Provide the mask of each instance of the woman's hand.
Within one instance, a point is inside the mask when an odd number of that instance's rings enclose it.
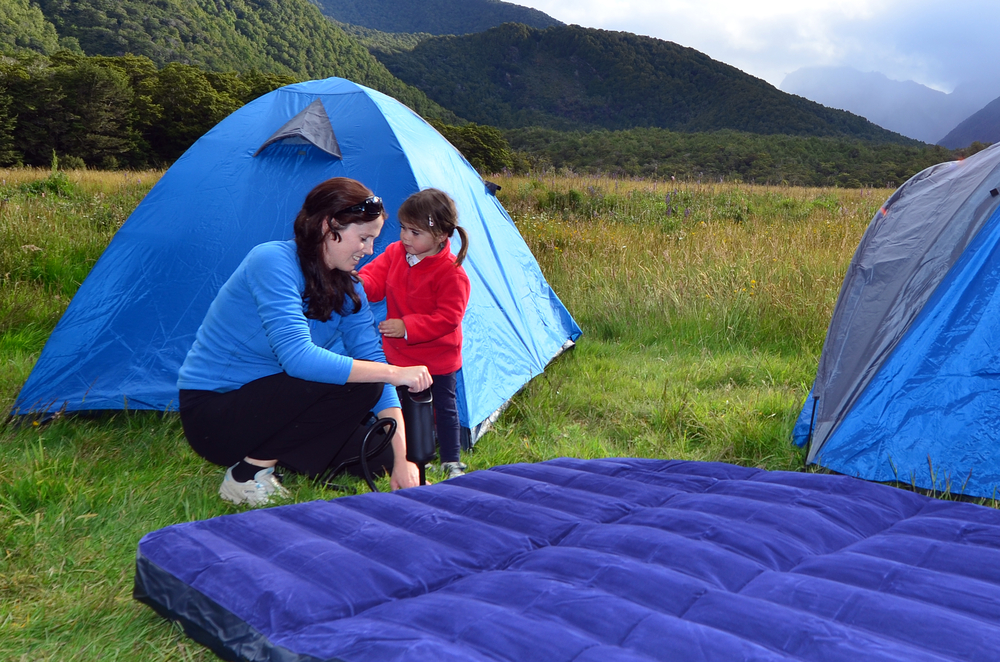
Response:
[[[431,386],[432,380],[429,372],[425,366],[402,367],[389,365],[384,363],[359,360],[355,359],[352,364],[352,368],[347,380],[348,383],[374,383],[378,382],[391,384],[393,386],[407,386],[412,393],[425,390]]]
[[[393,491],[406,488],[415,487],[419,485],[419,470],[416,464],[407,461],[403,459],[400,461],[395,461],[392,472],[390,476],[390,486]]]
[[[394,380],[390,381],[394,386],[407,386],[411,392],[418,392],[423,391],[431,387],[432,379],[428,370],[425,366],[415,366],[411,367],[396,367],[397,375]]]

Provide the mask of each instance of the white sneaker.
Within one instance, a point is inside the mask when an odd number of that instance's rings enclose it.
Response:
[[[465,470],[468,466],[461,462],[441,462],[441,471],[447,473],[447,479],[465,475]]]
[[[289,498],[290,492],[283,487],[274,473],[273,467],[268,467],[258,471],[253,479],[243,482],[235,481],[232,474],[232,466],[227,471],[218,493],[222,499],[238,505],[245,503],[253,507],[266,505],[274,495],[280,498]]]

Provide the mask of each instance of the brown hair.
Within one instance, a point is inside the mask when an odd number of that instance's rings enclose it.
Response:
[[[371,191],[361,183],[349,178],[338,177],[326,180],[315,187],[309,192],[294,222],[294,235],[300,264],[305,280],[305,287],[302,296],[307,318],[328,321],[333,313],[343,314],[344,301],[348,296],[355,306],[350,314],[358,312],[362,306],[354,286],[357,280],[351,273],[326,267],[323,255],[324,230],[328,229],[336,241],[342,240],[338,231],[348,225],[373,221],[372,217],[361,211],[345,211],[363,202],[372,195]]]
[[[465,230],[458,225],[458,213],[454,202],[451,197],[439,189],[429,188],[410,195],[403,203],[398,211],[398,218],[410,225],[422,230],[451,237],[456,230],[461,238],[461,247],[455,261],[456,267],[461,265],[467,253],[468,245],[468,236]]]

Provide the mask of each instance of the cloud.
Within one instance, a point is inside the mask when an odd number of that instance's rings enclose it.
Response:
[[[750,3],[736,0],[529,0],[518,3],[537,8],[564,22],[647,35],[676,42],[778,85],[786,74],[805,66],[849,66],[864,71],[878,71],[896,80],[913,80],[948,92],[962,81],[980,78],[1000,57],[1000,12],[996,11],[995,0],[965,0],[945,4],[937,0],[776,0]]]
[[[979,79],[985,76],[995,77],[995,64],[1000,56],[1000,43],[996,36],[1000,28],[1000,17],[994,2],[965,2],[958,3],[942,3],[922,2],[912,11],[901,12],[896,16],[886,54],[896,56],[892,64],[899,69],[912,71],[929,83],[944,88],[952,87],[962,81]],[[872,62],[874,68],[878,62]]]

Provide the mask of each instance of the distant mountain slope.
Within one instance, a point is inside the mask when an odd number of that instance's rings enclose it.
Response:
[[[539,28],[562,25],[559,21],[538,10],[498,0],[312,0],[326,15],[338,21],[392,33],[427,33],[437,35],[461,35],[484,31],[507,22],[516,22]]]
[[[984,94],[975,86],[962,86],[949,95],[912,81],[896,81],[876,72],[865,73],[849,67],[809,67],[800,69],[787,75],[780,85],[780,90],[799,95],[832,108],[842,109],[864,117],[882,127],[928,143],[935,143],[958,123],[996,96],[996,92]]]
[[[360,44],[331,23],[316,7],[305,0],[228,0],[219,3],[194,0],[34,0],[60,41],[75,44],[87,55],[145,55],[161,66],[171,62],[182,62],[213,70],[247,71],[253,69],[305,79],[341,76],[385,92],[425,115],[452,120],[454,116],[426,98],[425,94],[397,80]],[[0,21],[0,43],[17,40],[18,26]],[[44,48],[24,44],[29,48],[45,52]],[[25,0],[5,0],[22,4]]]
[[[536,125],[559,129],[658,127],[687,132],[730,129],[754,133],[853,137],[876,141],[913,142],[857,116],[781,92],[771,85],[694,50],[669,42],[626,33],[567,26],[537,30],[522,25],[506,24],[486,32],[460,37],[440,37],[422,41],[411,52],[375,53],[397,77],[423,90],[429,97],[471,121],[507,128]]]
[[[974,142],[987,143],[987,144],[1000,142],[1000,98],[997,98],[959,124],[938,143],[950,149],[964,148]]]
[[[342,22],[330,18],[331,22],[356,40],[370,51],[389,52],[395,52],[401,50],[412,50],[419,42],[434,36],[428,33],[394,33],[384,32],[370,28]]]

